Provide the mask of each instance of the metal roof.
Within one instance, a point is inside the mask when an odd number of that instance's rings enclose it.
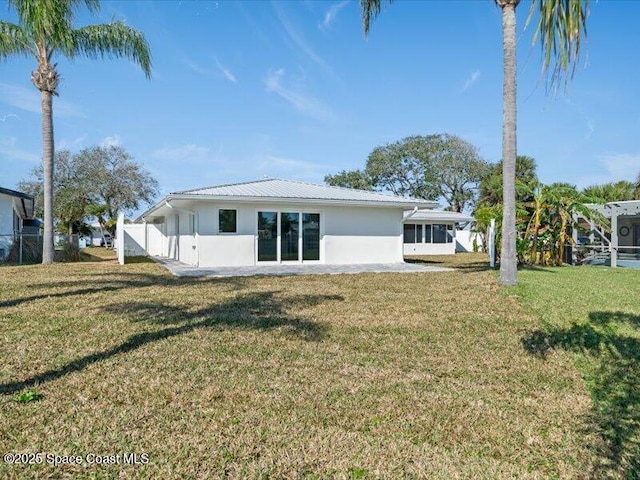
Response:
[[[34,197],[25,193],[1,187],[0,188],[0,194],[2,194],[13,197],[14,208],[16,209],[16,213],[23,219],[32,219],[34,214]]]
[[[436,221],[462,223],[471,222],[475,220],[474,217],[457,212],[449,211],[441,211],[421,209],[415,212],[409,211],[404,213],[404,222],[419,221]]]
[[[3,194],[14,197],[29,200],[34,200],[33,196],[29,195],[25,193],[5,188],[1,187],[0,188],[0,193]]]
[[[430,207],[438,206],[436,202],[420,199],[403,197],[384,193],[338,187],[315,184],[298,181],[269,178],[256,181],[216,186],[176,192],[169,195],[178,198],[182,196],[199,196],[268,199],[291,199],[341,201],[396,205],[403,205],[408,203]]]

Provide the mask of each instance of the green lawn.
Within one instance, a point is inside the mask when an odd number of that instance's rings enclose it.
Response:
[[[520,272],[521,286],[505,291],[498,286],[495,272],[485,268],[482,256],[424,257],[413,260],[456,267],[457,271],[419,274],[376,274],[218,279],[183,279],[172,277],[154,263],[141,262],[120,266],[98,249],[89,262],[48,266],[0,267],[0,451],[81,456],[82,466],[22,465],[0,464],[0,477],[34,478],[52,476],[170,478],[421,478],[563,478],[637,475],[639,398],[634,388],[638,374],[640,272],[591,268],[558,268]],[[148,454],[147,464],[87,464],[87,454],[111,455]],[[40,400],[24,403],[15,402],[16,395],[31,390],[42,395]]]

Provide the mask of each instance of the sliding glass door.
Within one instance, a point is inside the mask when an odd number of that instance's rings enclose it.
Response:
[[[320,213],[286,212],[277,212],[257,211],[257,258],[259,262],[287,262],[320,261]]]
[[[303,213],[303,260],[308,261],[316,261],[320,260],[320,214],[314,213]]]
[[[278,231],[277,212],[258,212],[258,261],[277,261],[277,233]]]
[[[284,211],[281,215],[281,261],[299,261],[299,225],[300,217],[299,213],[285,213]]]

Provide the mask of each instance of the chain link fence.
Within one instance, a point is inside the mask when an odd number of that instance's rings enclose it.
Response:
[[[21,264],[38,263],[42,261],[42,235],[38,234],[33,234],[18,233],[10,235],[0,235],[0,262],[10,264]]]
[[[42,259],[43,238],[41,234],[30,233],[0,234],[0,264],[19,265],[40,263]],[[56,261],[80,261],[80,236],[75,234],[73,235],[55,235],[55,257]]]

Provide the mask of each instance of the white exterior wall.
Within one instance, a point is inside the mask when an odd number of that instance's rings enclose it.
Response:
[[[272,206],[262,206],[258,209],[258,205],[252,204],[214,203],[202,202],[196,206],[198,230],[198,265],[203,267],[210,266],[237,266],[256,265],[256,246],[257,210],[270,211],[277,210]],[[237,233],[219,233],[218,212],[220,208],[237,210]]]
[[[403,262],[402,245],[402,224],[403,210],[392,208],[346,207],[326,207],[324,211],[324,263],[333,264],[399,263]]]
[[[414,244],[404,244],[403,247],[404,255],[444,255],[455,254],[455,243],[448,243],[444,244],[436,243],[418,243]]]
[[[14,233],[13,222],[13,197],[2,194],[0,194],[0,235],[11,235]]]
[[[227,266],[249,266],[257,264],[257,211],[320,213],[320,263],[341,264],[402,262],[402,208],[342,207],[303,204],[261,203],[229,203],[199,202],[189,208],[196,212],[196,236],[187,235],[188,215],[180,217],[179,257],[181,261],[204,267]],[[218,212],[220,208],[237,210],[237,233],[219,233]],[[168,234],[166,238],[165,256],[176,258],[175,236]],[[175,221],[169,214],[166,218],[166,232],[175,232]]]
[[[163,251],[162,256],[173,259],[177,259],[179,245],[178,244],[179,239],[176,233],[177,223],[177,215],[172,213],[166,216],[165,229],[165,241],[163,245]]]
[[[11,197],[0,193],[0,260],[4,259],[9,253],[9,251],[13,242],[13,197]]]

